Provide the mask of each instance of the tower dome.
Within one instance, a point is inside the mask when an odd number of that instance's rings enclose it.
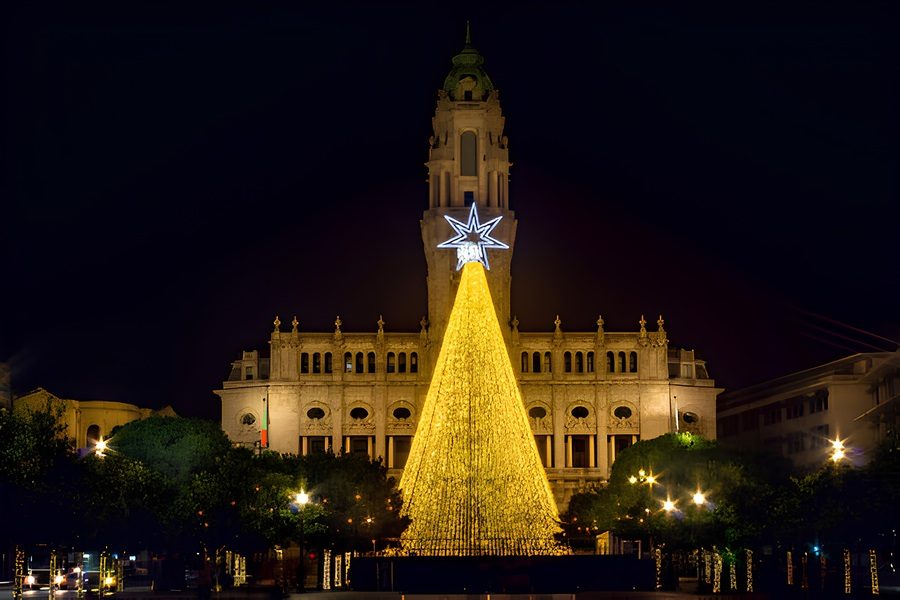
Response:
[[[442,89],[447,92],[453,101],[463,101],[467,100],[478,101],[484,100],[494,87],[489,77],[483,68],[484,58],[472,45],[469,25],[467,22],[465,44],[463,50],[452,58],[453,67],[445,79]]]

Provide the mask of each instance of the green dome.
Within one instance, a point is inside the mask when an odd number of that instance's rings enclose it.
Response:
[[[467,22],[466,41],[463,50],[452,59],[453,67],[445,79],[443,88],[453,100],[472,100],[477,101],[484,100],[494,87],[489,77],[483,68],[484,59],[477,50],[472,47],[468,24]]]

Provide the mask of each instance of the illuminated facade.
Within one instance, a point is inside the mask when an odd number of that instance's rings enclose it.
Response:
[[[726,393],[719,398],[718,417],[718,435],[723,445],[767,450],[788,457],[797,467],[816,467],[828,461],[832,453],[831,440],[843,440],[848,460],[858,465],[868,462],[880,442],[900,430],[900,350],[893,352],[877,352],[857,354],[749,387]]]
[[[492,251],[486,278],[539,452],[560,508],[564,508],[572,493],[606,478],[617,453],[639,439],[656,437],[678,427],[715,437],[715,384],[693,352],[671,348],[661,317],[649,331],[643,318],[635,315],[636,329],[628,332],[606,332],[601,318],[595,331],[567,332],[558,317],[549,332],[521,332],[511,310],[510,269],[515,243],[517,221],[509,203],[509,145],[497,90],[484,70],[483,58],[467,41],[438,92],[428,159],[428,207],[419,223],[427,262],[428,313],[418,332],[402,333],[387,331],[380,317],[371,332],[344,332],[338,317],[332,332],[301,332],[296,317],[287,329],[278,318],[270,337],[268,358],[255,351],[244,352],[217,393],[222,401],[222,427],[234,442],[258,446],[265,417],[270,449],[299,454],[327,450],[365,453],[384,460],[393,476],[399,476],[408,456],[461,276],[454,253],[437,247],[455,233],[444,216],[464,221],[473,203],[484,221],[503,217],[491,234],[510,249]],[[489,411],[476,417],[495,425]]]
[[[66,399],[61,398],[41,388],[13,399],[13,411],[27,410],[32,411],[45,409],[48,405],[61,408],[61,420],[66,426],[66,433],[75,443],[76,449],[88,448],[99,439],[108,437],[113,428],[135,420],[142,419],[155,415],[168,416],[177,416],[173,409],[167,406],[157,411],[122,402],[95,400],[90,401]]]

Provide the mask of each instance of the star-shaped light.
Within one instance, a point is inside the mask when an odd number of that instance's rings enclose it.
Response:
[[[461,269],[464,264],[470,262],[481,262],[486,268],[490,269],[486,248],[509,249],[508,245],[492,237],[490,233],[498,224],[502,216],[496,217],[482,224],[479,220],[476,206],[473,202],[469,215],[468,222],[464,223],[445,214],[445,218],[456,233],[454,237],[438,245],[437,248],[456,248],[458,261],[457,270]]]

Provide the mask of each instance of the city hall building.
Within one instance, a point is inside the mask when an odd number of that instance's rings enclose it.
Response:
[[[222,400],[222,428],[235,443],[260,446],[284,453],[352,452],[383,460],[390,474],[399,477],[407,458],[459,282],[456,252],[436,247],[454,233],[444,216],[464,221],[473,203],[484,221],[502,217],[491,235],[509,246],[508,250],[492,250],[487,274],[490,291],[522,393],[540,455],[561,510],[574,492],[606,478],[617,454],[640,439],[649,439],[678,429],[716,437],[716,396],[720,391],[693,351],[671,348],[662,317],[650,324],[635,315],[635,331],[607,332],[600,317],[595,331],[567,332],[557,316],[552,332],[521,332],[511,311],[510,276],[517,222],[510,205],[508,142],[498,93],[483,67],[484,59],[467,41],[438,93],[428,160],[428,207],[419,222],[427,264],[428,313],[417,332],[387,332],[381,318],[369,332],[344,332],[337,317],[333,331],[302,332],[296,317],[288,324],[275,317],[267,357],[258,351],[246,351],[233,363],[229,378],[216,393]],[[475,418],[492,419],[490,413]]]

